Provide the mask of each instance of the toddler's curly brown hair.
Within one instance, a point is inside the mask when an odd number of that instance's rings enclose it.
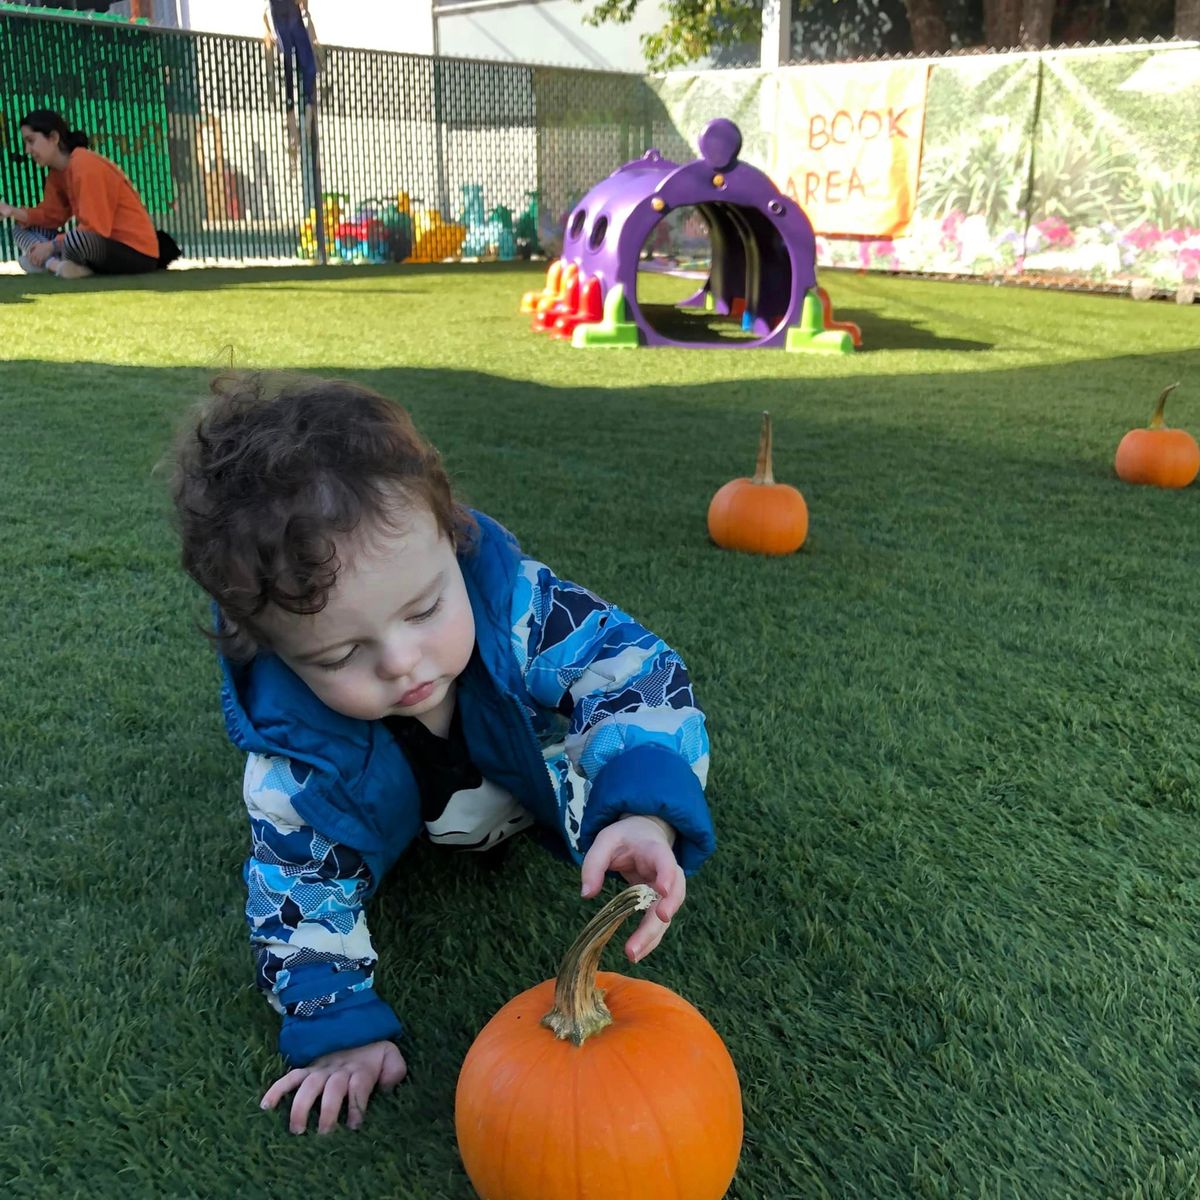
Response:
[[[437,450],[423,438],[403,407],[366,388],[349,382],[278,373],[229,371],[216,376],[201,410],[180,433],[174,448],[172,491],[185,571],[216,601],[221,618],[214,636],[222,653],[242,660],[271,647],[257,619],[270,605],[300,615],[323,609],[342,565],[337,542],[358,530],[385,527],[403,529],[405,514],[425,506],[456,549],[470,546],[477,528],[468,511],[455,498]]]

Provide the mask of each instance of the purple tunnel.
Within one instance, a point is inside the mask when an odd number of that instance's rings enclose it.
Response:
[[[699,159],[682,165],[668,160],[652,148],[640,159],[625,164],[589,191],[569,216],[562,250],[563,263],[575,263],[584,277],[599,279],[605,295],[613,284],[623,285],[630,320],[638,326],[644,344],[690,347],[706,343],[682,342],[665,336],[647,321],[636,299],[639,254],[656,224],[677,208],[694,206],[708,225],[712,262],[709,280],[682,307],[703,307],[710,297],[713,311],[729,315],[738,299],[745,303],[743,325],[756,337],[720,343],[733,348],[783,347],[789,327],[798,323],[806,293],[815,286],[815,242],[811,223],[799,205],[780,191],[763,171],[737,160],[743,139],[734,122],[720,117],[709,122],[698,137]]]

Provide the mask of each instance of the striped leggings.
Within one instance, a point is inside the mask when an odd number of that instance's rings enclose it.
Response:
[[[98,274],[137,274],[157,269],[157,259],[141,253],[123,243],[92,232],[76,228],[63,233],[62,249],[54,251],[59,257],[88,267]],[[27,259],[28,251],[38,243],[52,240],[58,231],[37,227],[25,228],[13,225],[13,238],[19,254],[18,262],[25,271],[38,271]]]

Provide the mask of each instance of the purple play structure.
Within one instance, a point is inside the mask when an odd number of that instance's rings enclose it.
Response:
[[[605,347],[722,345],[731,348],[781,347],[788,351],[851,353],[862,337],[854,323],[834,321],[828,295],[816,285],[814,232],[805,212],[757,168],[737,161],[743,140],[736,124],[725,118],[710,120],[698,138],[701,159],[683,165],[667,160],[655,149],[619,168],[588,192],[568,217],[561,257],[550,264],[543,291],[525,293],[520,310],[533,315],[533,329],[547,330],[580,348]],[[702,342],[674,340],[653,325],[637,302],[639,257],[657,223],[679,208],[696,208],[708,227],[712,261],[709,277],[700,291],[680,304],[739,319],[750,338]]]
[[[763,171],[737,160],[743,137],[731,119],[711,120],[697,139],[701,158],[683,165],[667,160],[655,149],[621,167],[589,191],[568,218],[561,261],[578,266],[580,280],[599,279],[604,294],[621,284],[629,320],[638,328],[642,345],[695,345],[666,337],[647,321],[636,299],[639,256],[654,226],[676,208],[694,206],[708,225],[712,256],[711,275],[703,287],[679,307],[707,308],[723,315],[742,315],[743,328],[758,336],[722,344],[750,348],[785,346],[789,328],[799,324],[806,295],[816,287],[814,233],[809,219],[797,203],[781,192]]]

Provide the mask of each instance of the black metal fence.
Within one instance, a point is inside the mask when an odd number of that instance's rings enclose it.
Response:
[[[560,231],[565,213],[596,181],[646,149],[665,129],[653,95],[640,75],[559,69],[336,48],[322,49],[313,122],[288,117],[282,62],[257,40],[15,12],[0,10],[0,197],[19,205],[35,204],[42,195],[43,174],[23,153],[17,122],[31,108],[52,108],[92,136],[92,148],[123,166],[159,226],[171,231],[188,258],[209,262],[318,259],[389,260],[525,254]],[[14,256],[7,222],[0,223],[0,258]]]

